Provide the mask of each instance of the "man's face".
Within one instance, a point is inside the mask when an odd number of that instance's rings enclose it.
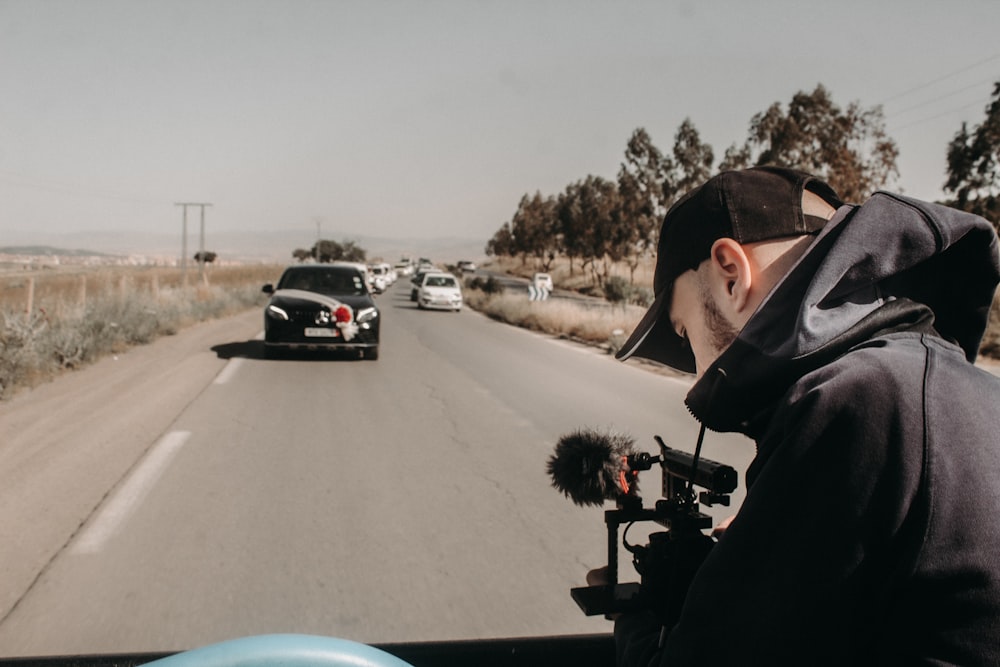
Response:
[[[696,374],[699,378],[704,372],[732,342],[738,334],[738,330],[722,313],[708,288],[707,282],[695,270],[689,270],[679,276],[674,282],[669,314],[671,323],[676,333],[687,341],[695,358]]]

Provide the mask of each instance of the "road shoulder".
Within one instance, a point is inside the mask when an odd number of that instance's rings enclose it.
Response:
[[[228,361],[212,348],[250,341],[262,328],[259,308],[233,316],[192,325],[177,334],[102,360],[27,391],[22,391],[0,405],[0,533],[0,620],[5,617],[110,492],[198,394],[211,383]]]

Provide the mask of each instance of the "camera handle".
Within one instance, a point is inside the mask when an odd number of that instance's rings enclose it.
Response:
[[[605,511],[604,518],[607,528],[607,584],[575,588],[571,589],[571,596],[585,614],[589,616],[602,614],[609,618],[615,613],[643,608],[639,599],[640,583],[630,583],[622,584],[618,582],[618,567],[619,527],[623,524],[629,524],[639,521],[658,520],[659,510],[643,508],[639,498],[628,498],[616,509]]]

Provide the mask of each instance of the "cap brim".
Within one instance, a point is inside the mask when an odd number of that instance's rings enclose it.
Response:
[[[689,345],[675,332],[669,318],[669,306],[672,289],[669,287],[661,291],[627,340],[615,355],[616,359],[623,361],[633,357],[649,359],[687,373],[695,373],[696,369],[694,357]]]

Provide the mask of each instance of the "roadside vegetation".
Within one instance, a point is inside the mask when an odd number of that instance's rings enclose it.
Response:
[[[600,347],[612,354],[617,351],[645,312],[644,297],[634,296],[630,301],[617,294],[608,295],[602,290],[595,290],[587,278],[576,275],[570,276],[568,266],[563,262],[556,262],[549,267],[557,288],[562,291],[575,291],[578,299],[550,298],[544,301],[531,301],[525,292],[506,291],[497,280],[478,277],[465,280],[464,296],[466,305],[498,321],[543,333]],[[530,279],[535,270],[531,264],[508,258],[499,258],[488,263],[487,267],[491,271]],[[627,291],[632,290],[623,276],[612,275],[609,283]],[[624,266],[611,267],[612,272],[629,270]],[[650,287],[642,291],[651,299],[652,291]]]
[[[989,323],[980,351],[982,355],[996,360],[1000,360],[1000,292],[995,297],[991,310]]]
[[[551,263],[548,268],[558,290],[574,291],[586,298],[575,300],[553,299],[545,301],[530,301],[524,293],[505,292],[498,282],[477,277],[466,281],[465,301],[468,306],[496,320],[512,325],[601,347],[611,355],[617,352],[641,318],[653,298],[652,283],[653,261],[645,262],[633,274],[641,278],[630,284],[626,277],[633,269],[625,264],[610,264],[610,278],[602,285],[594,285],[589,278],[578,273],[570,274],[568,262],[563,260]],[[1000,361],[1000,291],[997,292],[991,309],[988,326],[980,350],[980,356]],[[493,271],[530,279],[537,268],[531,263],[512,258],[496,258],[483,266]]]
[[[730,145],[719,160],[711,145],[703,142],[693,122],[686,118],[678,128],[670,151],[661,151],[644,128],[637,128],[629,138],[615,179],[589,175],[569,184],[559,194],[527,193],[519,201],[510,220],[502,224],[484,248],[500,270],[529,277],[535,271],[550,273],[556,286],[618,303],[627,314],[626,304],[645,308],[652,300],[652,276],[660,224],[668,208],[683,194],[720,171],[763,165],[783,166],[813,173],[826,180],[847,202],[862,202],[878,189],[895,189],[898,178],[896,142],[887,134],[881,106],[865,109],[855,102],[841,109],[826,88],[819,84],[811,93],[799,92],[786,105],[776,102],[750,119],[746,141]],[[971,128],[963,124],[941,154],[945,157],[943,190],[951,197],[939,203],[981,215],[1000,230],[1000,81],[996,82],[982,123]],[[1000,359],[1000,301],[995,299],[981,350],[982,355]],[[502,305],[506,300],[492,295],[486,304],[506,314],[495,316],[510,322],[522,306],[527,327],[540,328],[536,305]],[[575,316],[562,313],[566,329],[576,329]],[[620,326],[628,332],[630,319],[625,317]],[[585,308],[579,317],[586,320],[592,315]]]
[[[660,220],[679,196],[717,171],[767,164],[797,168],[822,176],[848,201],[861,201],[875,190],[893,186],[898,176],[896,143],[887,135],[881,107],[866,109],[854,102],[842,110],[821,84],[811,93],[799,92],[786,106],[776,102],[750,120],[747,140],[729,145],[720,161],[689,118],[678,127],[671,152],[662,152],[643,128],[636,129],[629,140],[615,180],[591,175],[572,183],[556,195],[524,194],[510,221],[504,223],[485,246],[495,270],[529,278],[536,271],[549,273],[558,289],[575,291],[581,299],[532,302],[522,295],[504,294],[497,283],[478,279],[466,283],[467,305],[504,322],[617,350],[652,300],[652,272]],[[280,266],[212,266],[201,279],[194,270],[187,285],[179,269],[148,268],[59,269],[0,273],[0,399],[104,356],[171,334],[192,323],[261,305],[260,284],[276,279]],[[942,203],[981,215],[1000,227],[1000,84],[996,82],[983,122],[971,128],[963,124],[945,150],[945,190],[953,198]],[[310,249],[294,250],[295,259],[364,261],[366,254],[355,242],[323,240]],[[1000,299],[994,301],[981,354],[1000,360]]]
[[[470,281],[464,291],[465,303],[470,307],[498,321],[563,338],[603,347],[611,354],[620,348],[628,334],[638,323],[644,312],[643,308],[633,305],[613,305],[590,302],[580,302],[561,299],[550,299],[546,301],[529,301],[525,294],[491,290],[482,283]]]
[[[189,283],[185,286],[181,269],[149,268],[115,268],[10,272],[0,276],[0,399],[6,399],[18,390],[50,380],[62,372],[83,366],[107,355],[120,353],[134,345],[149,343],[159,337],[173,334],[193,323],[240,312],[261,303],[261,284],[275,280],[281,269],[271,266],[213,266],[200,281],[197,270],[189,271]]]

